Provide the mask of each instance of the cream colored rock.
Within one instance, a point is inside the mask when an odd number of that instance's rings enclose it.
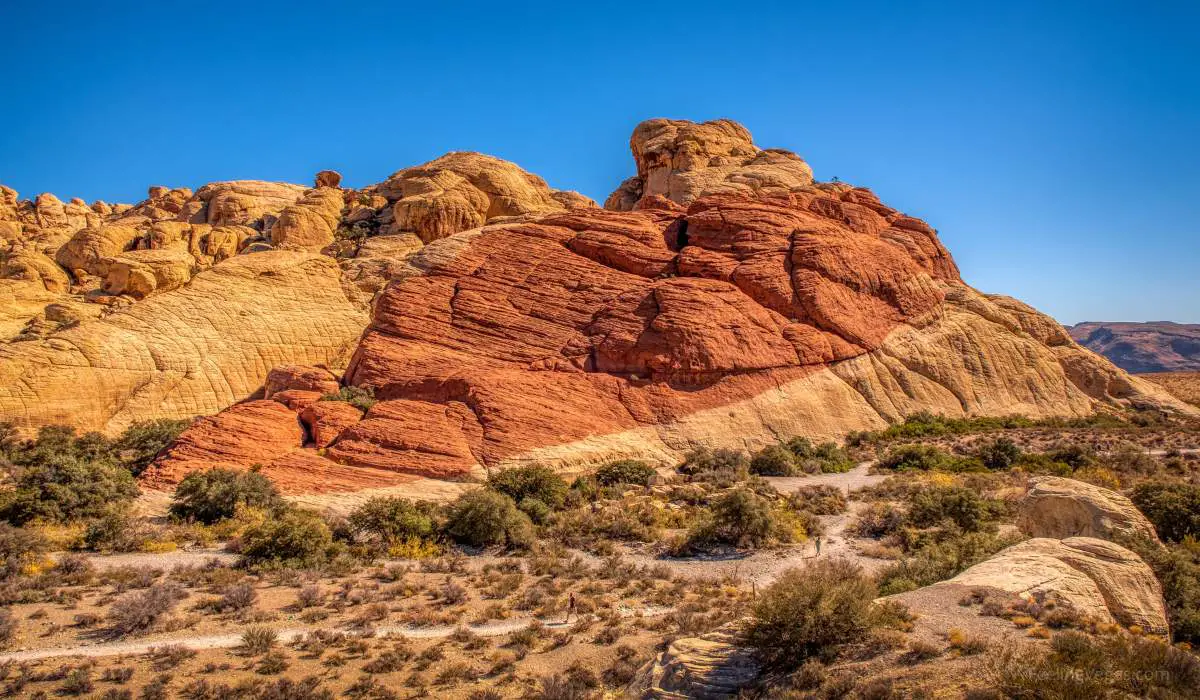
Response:
[[[1128,498],[1111,490],[1072,479],[1049,476],[1031,478],[1029,489],[1018,505],[1017,525],[1022,532],[1030,536],[1062,539],[1075,536],[1114,540],[1129,537],[1141,537],[1157,542],[1157,535],[1153,526]]]
[[[699,123],[678,120],[652,119],[641,123],[635,128],[630,142],[638,172],[636,177],[626,181],[606,200],[605,208],[620,211],[631,211],[642,197],[660,195],[685,206],[702,195],[722,193],[743,193],[762,194],[779,193],[813,184],[812,170],[798,155],[782,150],[762,150],[756,147],[749,132],[738,123],[725,119]]]
[[[287,207],[280,213],[279,218],[270,230],[271,243],[280,249],[318,251],[333,242],[343,207],[343,200],[341,190],[331,187],[319,187],[308,192],[295,204]]]
[[[67,293],[70,287],[70,279],[64,270],[48,257],[32,247],[24,247],[11,252],[0,265],[0,278],[18,280],[27,280],[39,282],[46,291],[57,293]]]
[[[244,226],[221,226],[212,229],[203,239],[202,252],[205,257],[216,263],[234,256],[247,245],[249,241],[258,234],[254,229]]]
[[[739,697],[742,690],[757,681],[760,670],[749,649],[738,646],[737,630],[733,625],[728,625],[701,636],[675,640],[662,652],[640,670],[627,689],[628,697],[647,699],[722,699]]]
[[[103,226],[98,228],[85,228],[74,234],[57,252],[55,256],[56,262],[78,277],[80,273],[102,276],[106,273],[102,261],[131,248],[140,233],[135,229],[123,226]]]
[[[406,260],[424,247],[423,242],[414,234],[373,236],[363,241],[353,257],[341,261],[343,272],[342,282],[348,296],[366,308],[378,292],[389,282],[407,269]]]
[[[453,152],[423,165],[399,171],[377,187],[378,193],[394,202],[392,233],[413,233],[427,242],[480,226],[499,218],[538,214],[562,210],[567,208],[554,198],[554,193],[541,178],[526,172],[512,163],[477,153]]]
[[[104,287],[105,292],[112,295],[128,295],[141,299],[151,294],[164,292],[181,287],[191,278],[196,262],[195,258],[186,251],[170,248],[165,249],[130,251],[105,260],[103,265],[107,271]]]
[[[1085,537],[1074,537],[1061,540],[1045,538],[1031,539],[1004,550],[987,560],[968,569],[952,579],[933,586],[950,585],[992,588],[1019,595],[1052,594],[1071,605],[1074,610],[1099,622],[1139,626],[1152,634],[1165,634],[1168,627],[1161,587],[1150,567],[1131,551],[1108,541]]]
[[[207,205],[205,222],[215,226],[252,224],[261,220],[265,214],[275,218],[286,207],[297,202],[306,193],[306,188],[293,184],[246,180],[209,183],[198,190],[195,196]]]
[[[232,258],[198,275],[180,289],[155,295],[97,320],[62,331],[45,340],[0,346],[0,414],[25,429],[56,423],[71,424],[81,431],[118,432],[133,421],[167,417],[180,418],[213,413],[254,393],[262,384],[270,368],[284,364],[340,366],[367,321],[365,313],[347,298],[340,285],[337,263],[325,256],[278,251]]]

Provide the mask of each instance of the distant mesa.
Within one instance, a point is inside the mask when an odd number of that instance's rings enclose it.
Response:
[[[1168,322],[1086,322],[1070,327],[1069,331],[1073,339],[1085,347],[1107,358],[1119,367],[1129,372],[1142,373],[1200,371],[1200,324],[1183,324]]]

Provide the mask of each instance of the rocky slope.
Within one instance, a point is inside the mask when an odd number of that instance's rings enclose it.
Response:
[[[1084,322],[1068,328],[1072,338],[1085,347],[1107,358],[1119,367],[1129,372],[1144,373],[1200,371],[1200,324],[1181,324],[1170,322],[1131,323],[1127,322]]]
[[[814,181],[810,167],[796,154],[758,148],[741,125],[650,120],[638,126],[630,142],[637,170],[600,208],[579,194],[557,191],[510,163],[477,154],[450,154],[361,190],[342,189],[336,172],[320,172],[313,187],[253,182],[210,183],[196,192],[158,188],[134,208],[21,202],[8,193],[0,214],[9,248],[4,280],[15,300],[9,327],[25,319],[22,331],[0,350],[0,415],[27,427],[68,420],[81,427],[113,430],[145,416],[209,414],[245,399],[257,399],[194,425],[145,480],[167,488],[194,467],[263,465],[295,492],[402,483],[416,478],[457,479],[498,466],[537,460],[570,469],[604,459],[634,456],[668,463],[697,445],[755,448],[788,436],[836,437],[850,430],[877,428],[916,410],[960,414],[1082,415],[1105,405],[1148,405],[1183,411],[1192,409],[1074,344],[1061,326],[1018,301],[968,288],[931,226],[885,205],[867,189]],[[281,365],[322,365],[330,381],[361,387],[380,399],[369,411],[325,405],[302,369],[282,373],[263,391],[269,370]]]

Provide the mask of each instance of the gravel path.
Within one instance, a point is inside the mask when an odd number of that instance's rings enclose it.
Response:
[[[99,570],[106,570],[123,567],[150,567],[168,570],[182,566],[202,565],[212,558],[229,565],[237,563],[239,555],[217,549],[202,549],[200,550],[180,550],[171,552],[159,553],[85,554],[84,556]],[[62,556],[62,552],[53,556]]]
[[[241,633],[198,636],[176,633],[143,638],[66,647],[25,650],[0,655],[0,662],[11,661],[19,662],[62,657],[97,657],[147,653],[153,648],[167,645],[180,644],[194,650],[238,647],[241,643]],[[496,622],[462,626],[477,635],[487,637],[506,635],[526,628],[537,622],[545,629],[555,630],[568,629],[572,624],[565,621],[546,621],[531,617],[521,617]],[[372,628],[375,636],[405,637],[411,639],[431,639],[448,637],[456,632],[461,626],[439,626],[418,628],[392,625],[380,625]],[[648,606],[639,609],[617,608],[621,617],[657,617],[673,612],[674,607]],[[280,644],[288,644],[308,633],[323,628],[319,627],[297,627],[277,629]]]

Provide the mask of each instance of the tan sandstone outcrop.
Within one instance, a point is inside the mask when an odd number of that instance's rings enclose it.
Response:
[[[55,261],[77,278],[87,275],[103,276],[108,272],[102,262],[131,248],[140,234],[136,229],[124,226],[107,225],[82,229],[75,233],[55,254]]]
[[[270,229],[271,242],[278,248],[284,249],[318,251],[333,242],[343,206],[343,197],[340,189],[332,187],[319,187],[308,192],[296,203],[283,209],[278,220]]]
[[[682,201],[701,193],[685,207],[660,193],[642,195],[630,212],[586,207],[535,213],[553,199],[514,168],[499,166],[507,184],[532,197],[523,208],[495,209],[501,188],[469,178],[482,156],[459,153],[398,174],[377,188],[377,195],[395,199],[396,222],[425,211],[429,244],[379,277],[395,278],[377,297],[370,326],[358,345],[343,382],[374,390],[379,403],[328,443],[326,459],[347,470],[370,469],[431,478],[456,479],[535,460],[573,471],[607,459],[636,458],[672,464],[698,446],[755,449],[793,435],[835,439],[849,431],[878,428],[921,409],[952,415],[1079,416],[1103,405],[1148,404],[1185,412],[1193,411],[1159,389],[1131,380],[1104,360],[1074,345],[1053,320],[1012,299],[981,294],[967,286],[931,227],[882,203],[868,190],[843,184],[809,184],[795,157],[761,163],[741,127],[670,128],[649,139],[662,124],[635,133],[638,172],[669,168],[665,182],[702,183],[673,193]],[[163,463],[164,473],[183,474],[183,465]],[[735,174],[751,162],[758,178]]]
[[[103,291],[111,295],[128,295],[140,300],[153,293],[159,293],[179,288],[191,278],[197,260],[185,251],[174,249],[138,250],[125,252],[120,255],[104,259],[100,265],[107,271]]]
[[[378,193],[393,202],[391,233],[413,233],[427,243],[481,225],[499,218],[541,214],[568,208],[554,198],[554,193],[542,179],[507,161],[477,153],[453,152],[423,165],[398,171],[375,188]]]
[[[203,222],[216,226],[265,224],[264,217],[269,217],[272,222],[284,208],[297,202],[308,190],[302,186],[293,184],[246,180],[209,183],[198,190],[195,197],[204,204]]]
[[[165,417],[183,418],[215,412],[256,392],[272,367],[290,363],[339,365],[366,322],[363,311],[348,300],[340,286],[338,265],[326,256],[282,251],[234,257],[196,276],[184,287],[155,295],[103,318],[66,329],[44,340],[0,346],[0,414],[24,428],[63,422],[85,430],[118,431],[133,421]]]
[[[640,670],[627,689],[628,697],[644,699],[682,700],[692,698],[703,700],[720,700],[739,697],[740,692],[758,679],[760,668],[749,649],[738,645],[738,634],[734,625],[727,625],[701,636],[674,640],[666,649]]]
[[[1072,537],[1064,539],[1035,538],[1005,549],[991,558],[968,569],[950,580],[935,585],[989,588],[1021,595],[1052,594],[1078,612],[1098,622],[1139,626],[1150,633],[1166,634],[1168,627],[1161,587],[1152,570],[1134,553],[1112,542],[1088,537]]]
[[[1157,535],[1153,526],[1128,498],[1111,490],[1072,479],[1049,476],[1031,478],[1029,489],[1018,505],[1017,524],[1021,531],[1029,536],[1050,538],[1089,537],[1109,540],[1136,537],[1157,541]]]
[[[755,146],[748,130],[734,121],[723,119],[701,123],[663,119],[653,119],[640,123],[633,133],[630,144],[637,167],[637,176],[624,182],[606,201],[605,208],[621,211],[632,210],[640,198],[660,195],[685,206],[705,194],[729,193],[748,194],[780,194],[813,183],[812,170],[798,155],[782,150],[761,150]]]

